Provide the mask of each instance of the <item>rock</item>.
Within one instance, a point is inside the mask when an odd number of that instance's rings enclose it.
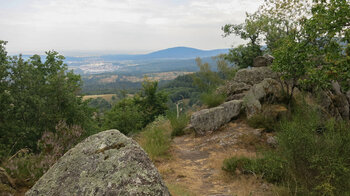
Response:
[[[93,195],[97,196],[108,195],[153,195],[166,196],[170,195],[157,170],[141,147],[136,142],[120,133],[118,130],[108,130],[89,137],[70,150],[53,165],[26,194],[26,196],[47,196],[60,195],[64,196],[73,195]]]
[[[272,64],[272,63],[274,59],[274,57],[270,55],[265,55],[263,56],[259,56],[255,58],[254,57],[253,63],[253,67],[266,67]]]
[[[332,82],[332,90],[335,95],[341,95],[342,94],[341,89],[341,88],[338,82]]]
[[[267,67],[254,67],[250,69],[242,69],[237,72],[233,80],[236,82],[240,83],[244,83],[252,86],[261,82],[265,79],[267,78],[278,79],[279,77],[279,75],[275,72],[272,71],[271,68]]]
[[[262,104],[261,106],[261,101],[268,98],[271,99],[277,99],[281,96],[281,92],[279,83],[276,80],[268,78],[266,79],[265,79],[260,83],[253,86],[247,93],[244,98],[244,105],[246,110],[246,114],[248,119],[255,115],[256,114],[261,112]],[[272,102],[274,101],[272,100],[266,100]]]
[[[219,128],[223,125],[229,122],[235,117],[237,117],[240,113],[242,106],[243,101],[241,100],[231,100],[233,101],[226,102],[217,107],[202,110],[192,114],[191,118],[190,123],[192,127],[195,131],[197,135],[204,135],[209,132],[213,131]]]
[[[349,104],[350,102],[350,89],[346,94]]]
[[[251,88],[251,85],[246,84],[241,82],[232,81],[228,81],[222,86],[218,88],[217,92],[220,94],[226,94],[227,96],[226,102],[227,101],[238,99],[242,99],[247,91]]]
[[[330,91],[321,91],[320,94],[320,99],[319,103],[321,107],[327,114],[337,119],[349,120],[350,116],[350,105],[346,95],[343,94],[335,95]]]
[[[278,143],[276,137],[274,136],[268,136],[266,141],[268,145],[273,146],[271,147],[276,147]]]
[[[346,96],[343,94],[338,94],[340,95],[336,95],[333,97],[333,101],[334,105],[337,109],[343,120],[349,120],[349,110],[350,108],[349,103]]]

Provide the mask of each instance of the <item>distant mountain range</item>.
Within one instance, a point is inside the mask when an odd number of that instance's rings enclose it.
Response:
[[[216,56],[223,53],[227,53],[229,49],[204,50],[196,49],[197,48],[183,47],[172,47],[174,48],[170,48],[153,52],[152,53],[144,54],[130,55],[126,54],[106,55],[98,56],[98,58],[105,61],[115,61],[134,60],[132,61],[139,60],[144,60],[167,59],[192,59],[198,57],[207,57]],[[68,61],[81,61],[86,60],[90,58],[96,58],[97,56],[93,56],[95,57],[66,57],[67,62]]]
[[[101,55],[78,57],[70,56],[66,56],[65,63],[67,63],[69,69],[73,69],[75,73],[82,74],[94,74],[110,72],[127,73],[132,73],[136,74],[157,72],[178,71],[197,71],[198,67],[194,58],[198,57],[202,58],[203,62],[207,62],[211,64],[215,64],[215,61],[211,57],[219,55],[219,54],[228,53],[229,49],[203,50],[187,47],[175,47],[144,54],[131,55],[129,54]],[[33,55],[23,55],[24,60]],[[45,55],[41,55],[42,60],[44,61],[46,57]]]

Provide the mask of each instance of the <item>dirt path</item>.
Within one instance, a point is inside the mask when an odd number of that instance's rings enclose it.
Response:
[[[261,180],[254,176],[238,175],[233,177],[221,170],[223,160],[235,155],[239,156],[256,157],[255,147],[251,145],[260,141],[262,137],[260,130],[254,129],[247,126],[243,121],[230,123],[221,129],[209,135],[201,137],[196,137],[193,135],[187,135],[175,138],[172,147],[172,158],[168,160],[160,162],[156,164],[159,170],[167,184],[175,184],[180,186],[192,193],[186,195],[204,195],[217,196],[236,195],[240,196],[249,195],[273,195],[271,191],[271,185]]]

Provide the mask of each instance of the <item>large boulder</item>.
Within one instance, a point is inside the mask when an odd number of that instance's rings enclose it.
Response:
[[[227,97],[226,101],[234,100],[237,99],[239,100],[243,98],[245,94],[251,87],[252,86],[241,82],[231,81],[227,81],[224,86],[219,87],[217,91],[218,91],[219,94],[223,94],[227,95]]]
[[[26,194],[26,196],[49,196],[92,195],[96,196],[113,195],[154,195],[165,196],[170,195],[157,170],[141,147],[136,142],[120,133],[118,130],[108,130],[89,137],[70,150],[53,165]]]
[[[250,85],[254,85],[259,83],[263,81],[266,78],[278,79],[279,77],[278,73],[272,71],[271,68],[267,67],[254,67],[250,69],[249,68],[245,69],[242,69],[237,72],[233,80],[236,82],[243,83]]]
[[[333,91],[321,91],[319,97],[319,103],[321,107],[327,114],[337,119],[349,120],[350,116],[350,106],[349,101],[346,95],[338,92],[333,89],[331,90]]]
[[[197,135],[204,135],[219,128],[225,124],[229,122],[235,117],[237,117],[240,113],[242,106],[243,101],[241,100],[231,100],[233,101],[226,102],[217,107],[201,110],[193,114],[192,114],[190,123],[192,128],[194,129]]]
[[[282,97],[281,91],[281,87],[279,83],[275,80],[270,78],[266,78],[260,83],[253,86],[246,94],[243,100],[244,100],[244,105],[246,110],[246,114],[248,119],[257,114],[261,112],[262,105],[261,103],[262,101],[271,102],[271,103],[276,101],[277,100]]]
[[[253,63],[253,67],[265,67],[271,65],[274,59],[274,57],[270,55],[265,55],[263,56],[259,56],[255,58],[254,57]]]

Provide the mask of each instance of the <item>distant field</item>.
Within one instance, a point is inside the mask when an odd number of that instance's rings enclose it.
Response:
[[[112,96],[116,96],[117,98],[117,95],[115,94],[104,94],[100,95],[89,95],[83,96],[83,100],[91,99],[89,98],[95,99],[99,97],[103,98],[104,99],[109,102],[112,100]]]

